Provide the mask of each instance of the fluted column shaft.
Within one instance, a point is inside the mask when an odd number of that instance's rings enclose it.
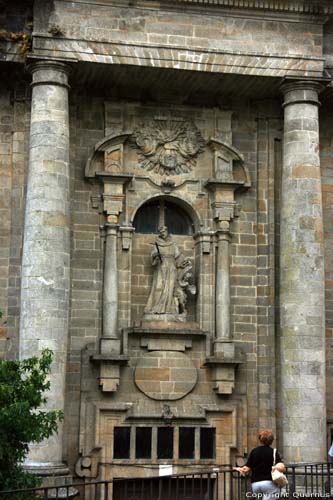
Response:
[[[287,462],[326,460],[325,452],[326,430],[325,361],[324,286],[323,225],[319,142],[318,97],[320,86],[315,82],[294,82],[286,84],[282,87],[284,95],[284,143],[282,181],[280,286],[280,298],[281,398],[281,422],[284,457]]]
[[[32,63],[30,67],[32,75],[32,94],[28,181],[26,200],[22,268],[20,339],[20,357],[24,358],[39,354],[45,348],[50,348],[54,354],[51,377],[51,386],[47,399],[47,409],[64,409],[65,381],[65,370],[68,333],[70,250],[69,204],[69,139],[68,106],[68,67],[62,63],[50,61]],[[62,429],[60,424],[58,434],[38,445],[31,445],[28,463],[41,466],[55,466],[62,462]]]

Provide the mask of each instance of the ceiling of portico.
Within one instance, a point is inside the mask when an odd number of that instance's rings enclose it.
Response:
[[[76,90],[88,88],[105,92],[115,97],[141,99],[169,102],[183,102],[214,103],[218,102],[222,104],[224,100],[250,98],[263,99],[279,96],[279,89],[282,79],[276,78],[229,74],[221,74],[193,71],[118,65],[104,65],[89,63],[79,63],[74,65],[71,81]]]
[[[223,73],[209,73],[205,72],[134,66],[97,64],[91,63],[78,63],[73,66],[71,82],[73,90],[77,91],[89,89],[94,92],[100,92],[106,96],[123,99],[185,103],[230,106],[230,100],[235,101],[243,99],[248,99],[257,101],[271,99],[282,99],[280,89],[283,78],[275,77],[242,75]],[[326,88],[321,95],[321,102],[326,105],[333,106],[333,88],[326,80],[324,84]]]
[[[176,103],[207,105],[217,105],[228,108],[239,100],[247,100],[262,101],[270,99],[281,100],[280,86],[284,79],[276,77],[241,75],[222,73],[212,73],[193,71],[120,65],[114,65],[87,63],[73,63],[70,81],[73,93],[90,93],[100,95],[107,98]],[[0,74],[4,75],[8,88],[25,83],[28,87],[31,80],[28,70],[24,72],[21,64],[0,62]],[[328,84],[320,98],[323,105],[333,107],[333,86]]]

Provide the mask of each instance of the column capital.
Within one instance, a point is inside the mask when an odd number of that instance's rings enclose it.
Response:
[[[218,242],[223,241],[227,241],[229,244],[231,240],[230,227],[223,227],[225,228],[220,228],[216,231],[217,239]]]
[[[112,223],[108,222],[104,224],[105,233],[106,237],[112,235],[117,235],[120,225],[116,223]]]
[[[279,87],[284,96],[284,100],[283,107],[293,104],[303,104],[308,103],[313,104],[319,106],[320,104],[318,97],[320,93],[324,88],[324,86],[321,82],[309,80],[297,80],[293,81],[286,81]]]
[[[67,63],[61,61],[51,60],[45,60],[43,61],[35,61],[28,64],[27,67],[28,71],[32,74],[32,81],[31,86],[40,85],[58,85],[63,86],[69,88],[68,79],[69,75],[71,71],[71,66]]]

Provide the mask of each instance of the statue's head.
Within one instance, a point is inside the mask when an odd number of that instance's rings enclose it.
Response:
[[[166,239],[168,236],[168,230],[167,226],[163,225],[159,227],[158,232],[159,230],[159,235],[161,238]]]

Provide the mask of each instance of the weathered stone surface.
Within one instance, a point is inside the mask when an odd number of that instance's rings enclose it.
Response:
[[[141,66],[163,67],[214,72],[226,72],[278,76],[321,76],[324,64],[320,58],[321,54],[322,33],[320,25],[307,23],[287,23],[288,13],[278,19],[255,19],[239,13],[222,11],[209,17],[209,27],[202,24],[202,14],[193,4],[191,10],[182,11],[150,9],[146,4],[132,6],[130,20],[127,11],[115,5],[109,6],[94,3],[80,4],[80,13],[75,3],[69,8],[61,2],[56,2],[48,20],[50,24],[62,21],[63,36],[56,38],[39,34],[35,36],[35,53],[51,54],[60,58],[69,53],[79,60],[113,64],[137,64]],[[42,25],[45,20],[42,6],[35,25]]]
[[[69,137],[68,110],[68,69],[63,63],[39,62],[31,67],[33,78],[33,88],[30,135],[30,152],[27,197],[26,201],[22,269],[20,339],[20,358],[37,355],[46,347],[54,352],[51,386],[47,404],[48,408],[63,409],[65,394],[65,368],[67,352],[69,301],[69,260],[70,246],[69,223]],[[58,433],[37,447],[31,447],[29,462],[38,463],[58,464],[62,462],[62,425]],[[44,169],[44,161],[52,158],[62,164],[63,174],[54,174]]]
[[[318,97],[312,92],[305,107],[303,89],[294,93],[297,103],[284,124],[277,80],[284,76],[321,78],[325,62],[332,66],[332,23],[315,11],[319,4],[299,2],[221,0],[213,5],[140,3],[121,7],[107,1],[41,2],[35,5],[33,57],[60,57],[73,61],[70,98],[70,165],[62,131],[63,97],[57,92],[34,97],[30,166],[39,176],[27,189],[35,194],[27,205],[27,229],[31,241],[26,241],[22,287],[29,287],[30,307],[51,312],[49,317],[22,315],[22,326],[31,335],[23,342],[27,352],[38,352],[43,345],[55,349],[58,366],[66,364],[66,380],[55,379],[66,386],[63,456],[72,468],[80,454],[94,457],[94,473],[103,454],[105,477],[124,474],[124,465],[118,467],[113,459],[113,426],[153,424],[153,443],[157,441],[157,427],[166,423],[168,417],[162,406],[166,400],[149,398],[135,385],[134,372],[143,357],[146,369],[159,369],[160,380],[149,378],[145,384],[160,394],[185,393],[188,382],[164,380],[179,364],[174,354],[185,352],[198,373],[195,388],[179,399],[169,400],[169,413],[195,427],[199,443],[199,422],[216,427],[216,463],[233,463],[234,457],[257,445],[258,428],[277,426],[277,444],[291,460],[304,460],[310,445],[319,450],[311,435],[316,427],[324,440],[323,384],[324,377],[323,344],[323,303],[318,270],[323,268],[321,245],[325,244],[327,426],[333,425],[332,379],[333,255],[332,119],[330,89],[325,92],[321,109],[320,168],[318,149],[318,114],[312,102]],[[18,65],[9,69],[0,87],[0,307],[4,312],[0,329],[0,352],[13,357],[19,348],[22,233],[25,204],[31,102],[27,77]],[[140,324],[153,277],[149,259],[154,235],[133,233],[132,221],[139,207],[150,198],[166,197],[185,207],[194,223],[195,235],[174,235],[181,252],[193,260],[198,297],[188,301],[188,323],[170,325]],[[212,138],[238,148],[251,175],[251,190],[236,194],[235,216],[230,225],[229,259],[230,273],[230,323],[225,309],[220,319],[224,326],[229,325],[230,347],[215,342],[215,305],[217,248],[214,201],[203,185],[215,174],[231,178],[229,158],[213,157],[211,146],[205,147]],[[166,179],[142,168],[136,149],[126,139],[143,123],[158,123],[162,121],[192,120],[206,143],[190,171]],[[124,189],[109,181],[107,189],[92,176],[84,178],[86,161],[107,136],[118,133],[125,135],[116,149],[106,147],[96,160],[95,171],[106,170],[110,176],[122,169],[134,177]],[[232,369],[221,368],[214,393],[215,372],[203,364],[216,345],[232,359],[234,344],[245,353],[246,363],[238,367],[234,383]],[[282,299],[291,305],[279,314],[281,193],[285,191],[283,218],[288,224],[288,243]],[[21,30],[28,2],[18,1],[5,6],[1,27]],[[88,360],[99,349],[108,354],[127,349],[129,364],[117,365],[106,362],[102,371]],[[108,258],[103,228],[116,214],[121,219],[113,243],[113,262]],[[70,278],[69,345],[67,362],[59,349],[63,347],[68,295],[63,292]],[[135,464],[135,447],[132,438],[129,475],[149,473]],[[71,215],[65,215],[62,194],[68,183],[70,179]],[[281,187],[283,151],[291,182],[286,189]],[[13,44],[2,43],[2,54],[19,61]],[[60,258],[71,229],[71,272],[69,277],[69,253]],[[147,351],[172,351],[169,358],[147,357]],[[284,386],[283,401],[289,413],[282,420],[279,387]],[[117,291],[117,303],[104,291],[108,273],[108,290]],[[37,263],[40,274],[26,276],[28,267]],[[55,37],[48,31],[56,23],[64,33]],[[115,335],[101,338],[111,325]],[[170,153],[174,144],[172,140],[162,147]],[[102,373],[106,394],[98,388]],[[44,74],[50,83],[55,75],[48,70]],[[67,81],[59,74],[56,82],[63,86]],[[174,424],[176,457],[178,426]],[[324,232],[322,227],[321,202],[324,209]],[[33,225],[28,221],[32,210],[35,214]],[[38,259],[28,257],[39,248]],[[52,107],[52,119],[48,117],[47,106]],[[6,10],[16,8],[15,17]],[[223,200],[230,202],[230,190]],[[196,448],[196,468],[200,459]],[[46,446],[41,453],[50,456]]]
[[[177,400],[187,395],[194,387],[197,381],[197,371],[192,362],[186,355],[180,352],[166,351],[155,351],[140,358],[135,370],[135,383],[140,390],[150,398],[158,400]],[[157,367],[151,367],[151,360],[157,361]]]
[[[324,269],[322,235],[323,231],[323,222],[320,179],[319,136],[317,124],[311,137],[306,129],[298,129],[296,135],[288,125],[284,135],[284,161],[282,175],[281,238],[280,316],[281,320],[281,360],[286,369],[281,369],[281,410],[283,421],[282,429],[285,458],[289,460],[324,460],[325,454],[326,401],[325,386],[324,301]],[[314,120],[318,111],[318,99],[319,85],[300,82],[283,86],[286,124],[297,115]],[[317,206],[304,204],[308,192],[319,194]],[[302,406],[304,411],[302,419],[293,415],[297,406]],[[307,370],[309,361],[317,363],[316,369],[310,375]],[[313,428],[317,429],[317,439],[313,439]],[[317,409],[317,415],[311,413],[314,405]],[[310,415],[307,408],[311,408]]]

